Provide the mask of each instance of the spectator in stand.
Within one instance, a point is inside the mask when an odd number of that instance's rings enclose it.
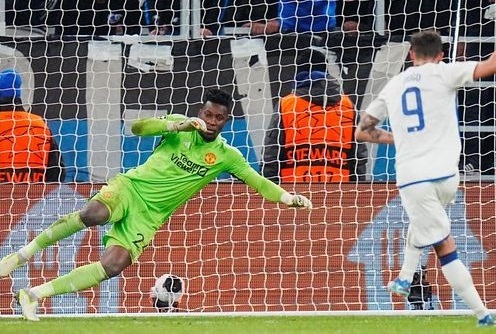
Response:
[[[279,0],[226,0],[219,4],[219,1],[207,0],[203,1],[202,16],[202,26],[200,32],[201,37],[207,37],[217,35],[224,35],[224,27],[241,27],[250,28],[250,35],[265,35],[279,32],[278,10]]]
[[[145,19],[148,23],[149,30],[151,35],[174,35],[179,33],[179,31],[181,4],[179,0],[153,0],[150,5],[146,3],[148,14],[145,14]]]
[[[356,107],[360,107],[362,97],[365,93],[374,55],[375,47],[379,46],[384,42],[384,38],[380,38],[372,32],[374,1],[356,1],[312,0],[280,0],[280,17],[282,33],[296,33],[309,35],[312,39],[312,44],[324,47],[334,52],[341,70],[341,77],[343,81],[343,91],[349,96]]]
[[[341,88],[336,79],[326,73],[325,56],[316,50],[308,50],[299,56],[295,90],[281,99],[278,113],[274,113],[266,138],[264,156],[261,174],[275,182],[345,182],[363,180],[365,176],[365,167],[367,156],[366,146],[362,144],[358,147],[354,139],[356,112],[353,104],[349,97],[341,93]]]
[[[279,14],[282,33],[289,33],[293,32],[300,33],[310,33],[320,35],[322,38],[335,31],[339,31],[339,24],[341,24],[341,29],[344,31],[354,32],[358,30],[358,22],[351,20],[340,20],[338,11],[340,9],[338,1],[334,0],[280,0],[280,5]]]
[[[337,8],[337,22],[338,26],[342,26],[342,30],[348,33],[368,32],[372,32],[375,20],[374,9],[376,2],[373,0],[344,0],[338,1]]]
[[[29,183],[38,182],[58,182],[64,180],[65,174],[60,153],[50,130],[42,118],[25,110],[22,104],[21,95],[22,78],[14,69],[8,69],[0,72],[0,182],[10,182],[14,183],[25,182]]]
[[[180,0],[97,0],[93,1],[71,0],[61,0],[59,6],[59,10],[53,9],[58,12],[56,20],[56,34],[63,35],[130,35],[151,33],[155,35],[172,34],[176,32],[180,8]],[[144,26],[149,30],[143,30]]]
[[[336,7],[337,1],[305,0],[301,1],[291,0],[281,0],[280,12],[281,28],[282,32],[292,32],[305,33],[309,32],[316,33],[324,33],[335,30],[337,25],[336,14]]]
[[[200,34],[204,37],[215,35],[222,35],[224,27],[249,27],[251,35],[267,35],[279,32],[288,33],[292,32],[301,33],[314,33],[321,35],[338,30],[337,25],[342,23],[337,12],[339,1],[317,0],[227,0],[220,6],[218,1],[203,1],[202,26]],[[358,21],[346,20],[342,24],[343,31],[356,31],[358,27]]]
[[[110,28],[110,35],[141,35],[143,24],[148,22],[143,22],[144,13],[139,0],[109,0],[108,24]],[[146,0],[145,3],[149,3]]]
[[[143,34],[148,33],[152,35],[162,35],[175,34],[178,28],[177,25],[179,21],[180,5],[180,0],[109,0],[110,12],[108,16],[108,22],[112,28],[111,33],[117,35],[130,34]],[[143,27],[149,28],[144,32]]]

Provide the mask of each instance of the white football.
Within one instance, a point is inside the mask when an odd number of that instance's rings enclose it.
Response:
[[[184,292],[184,283],[183,279],[175,275],[171,274],[164,274],[156,280],[155,285],[151,289],[151,298],[153,302],[155,307],[159,309],[166,308],[173,308],[177,307],[177,304],[181,298]]]

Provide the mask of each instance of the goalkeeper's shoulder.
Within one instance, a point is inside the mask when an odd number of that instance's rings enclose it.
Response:
[[[227,143],[226,139],[219,135],[218,138],[220,145],[221,149],[225,151],[227,155],[235,159],[239,159],[240,158],[245,160],[244,156],[240,150],[236,147],[228,143]]]

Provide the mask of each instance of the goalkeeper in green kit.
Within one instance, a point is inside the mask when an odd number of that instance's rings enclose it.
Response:
[[[213,89],[207,92],[197,118],[174,114],[163,117],[137,120],[132,125],[132,133],[139,136],[162,136],[162,140],[144,164],[112,178],[81,210],[62,217],[18,251],[3,258],[0,262],[0,277],[8,276],[13,270],[24,264],[37,252],[87,227],[99,225],[113,224],[103,239],[105,250],[99,261],[76,268],[67,274],[38,286],[20,290],[16,296],[25,320],[38,321],[37,311],[38,302],[47,297],[84,290],[97,285],[103,281],[118,275],[127,267],[136,261],[159,229],[175,211],[179,207],[223,172],[231,173],[270,201],[284,203],[291,207],[312,208],[312,203],[302,195],[291,194],[260,175],[252,168],[237,149],[227,144],[219,134],[228,120],[233,97],[221,90]]]

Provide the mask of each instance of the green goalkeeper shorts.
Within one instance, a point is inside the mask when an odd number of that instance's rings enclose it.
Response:
[[[129,251],[132,261],[136,262],[138,258],[154,237],[158,229],[163,223],[163,213],[159,213],[149,209],[147,205],[134,189],[130,181],[119,175],[110,180],[91,200],[97,200],[106,206],[110,213],[109,221],[112,225],[110,229],[103,237],[103,242],[106,248],[112,245],[117,245],[123,247]]]

